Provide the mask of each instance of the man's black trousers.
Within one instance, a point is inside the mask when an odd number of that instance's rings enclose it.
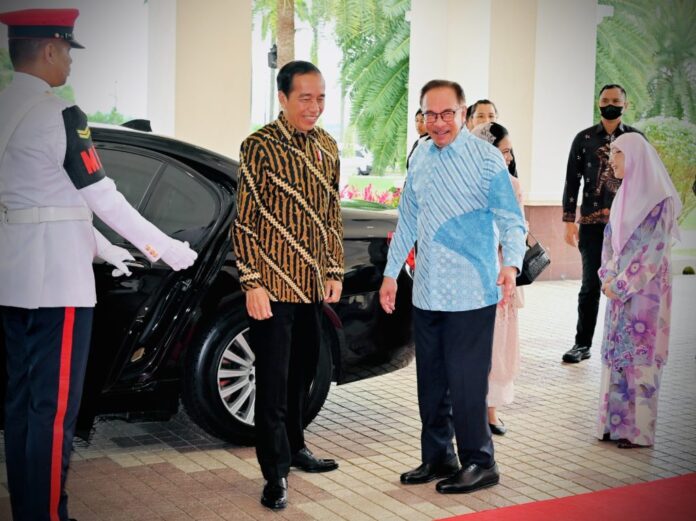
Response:
[[[90,343],[93,308],[50,308],[28,309],[0,306],[0,315],[5,333],[8,381],[5,409],[5,445],[7,476],[14,521],[68,521],[67,498],[64,489],[81,396]]]
[[[488,377],[490,369],[496,304],[481,309],[455,312],[431,311],[414,308],[413,318],[416,349],[416,364],[419,407],[422,424],[421,443],[423,463],[439,464],[451,460],[455,455],[451,438],[456,437],[459,460],[463,466],[475,463],[487,468],[495,463],[493,445],[488,421],[486,400],[488,389]]]
[[[292,455],[304,447],[304,414],[306,397],[316,370],[320,343],[320,303],[304,304],[272,302],[271,307],[273,316],[265,320],[250,319],[250,339],[255,358],[256,392],[255,411],[256,453],[265,480],[274,480],[288,475]]]
[[[582,283],[578,298],[578,320],[576,330],[575,344],[582,346],[591,346],[596,324],[600,299],[601,283],[598,274],[601,264],[601,256],[605,224],[579,224],[579,238],[578,247],[580,251],[582,260]]]

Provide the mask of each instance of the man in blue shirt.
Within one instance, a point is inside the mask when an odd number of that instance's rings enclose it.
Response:
[[[399,207],[399,222],[390,247],[384,280],[380,292],[380,302],[386,313],[393,313],[397,288],[396,279],[411,248],[418,241],[418,253],[413,296],[419,407],[422,424],[421,443],[423,465],[400,476],[403,484],[426,483],[438,478],[446,478],[436,484],[439,493],[471,492],[498,483],[499,477],[488,421],[486,399],[497,302],[506,303],[514,291],[516,275],[521,268],[524,252],[525,222],[516,199],[502,155],[495,147],[471,135],[464,127],[466,109],[463,90],[458,83],[433,79],[422,88],[420,102],[431,140],[420,145],[411,159],[407,180]],[[502,245],[503,267],[499,266],[498,245]],[[458,461],[452,443],[453,434],[457,441]]]

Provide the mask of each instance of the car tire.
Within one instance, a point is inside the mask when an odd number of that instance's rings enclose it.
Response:
[[[243,310],[238,308],[221,312],[213,319],[188,350],[185,363],[182,394],[182,402],[189,417],[206,432],[222,440],[238,445],[254,445],[255,439],[253,422],[255,389],[253,359],[248,339],[248,320]],[[305,412],[304,425],[309,425],[320,411],[327,397],[333,374],[332,343],[338,341],[332,328],[325,319],[322,328],[322,341],[316,375],[311,385]]]

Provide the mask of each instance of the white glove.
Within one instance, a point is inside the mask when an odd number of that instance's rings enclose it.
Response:
[[[171,239],[170,245],[163,254],[162,252],[160,259],[171,267],[175,272],[192,266],[197,257],[197,253],[189,247],[189,243],[173,239]]]
[[[136,261],[128,250],[114,245],[107,240],[96,228],[93,228],[97,249],[97,256],[117,268],[112,271],[112,277],[118,277],[124,275],[130,276],[131,273],[124,261]]]

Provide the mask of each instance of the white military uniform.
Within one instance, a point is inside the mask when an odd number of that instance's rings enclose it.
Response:
[[[0,120],[5,126],[18,121],[3,153],[0,141],[0,305],[32,309],[47,307],[93,307],[97,301],[91,262],[96,253],[95,237],[91,221],[91,209],[112,228],[128,239],[152,261],[156,261],[175,241],[147,221],[134,210],[117,190],[113,181],[105,176],[94,150],[91,167],[66,168],[69,159],[66,154],[74,154],[72,163],[90,160],[88,148],[93,151],[89,129],[84,120],[84,128],[67,128],[66,113],[84,115],[81,111],[55,96],[46,82],[31,75],[16,72],[13,81],[0,95]],[[86,150],[74,149],[73,142]]]

